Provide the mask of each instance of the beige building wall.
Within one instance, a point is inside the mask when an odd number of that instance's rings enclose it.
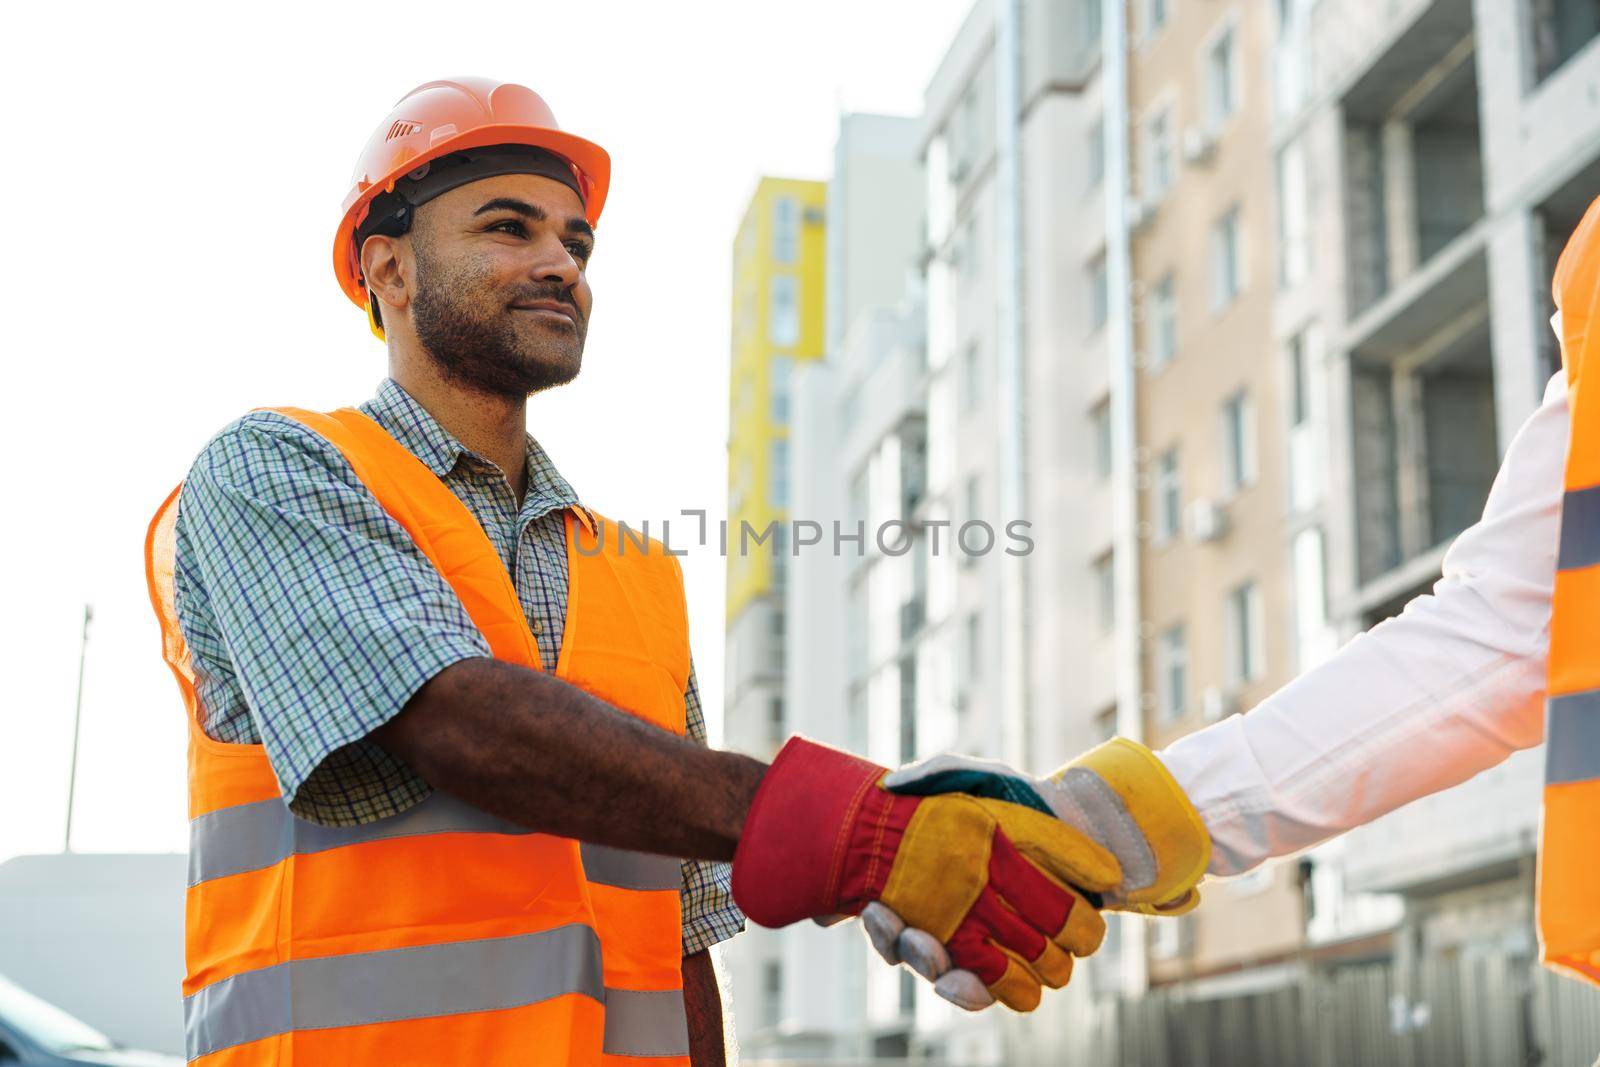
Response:
[[[1270,149],[1272,6],[1248,0],[1134,0],[1130,69],[1130,138],[1136,206],[1132,244],[1136,305],[1135,342],[1140,361],[1137,435],[1142,477],[1140,541],[1147,738],[1155,747],[1258,702],[1293,675],[1283,403],[1285,377],[1272,340],[1276,260],[1273,161]],[[1150,939],[1152,981],[1189,978],[1286,956],[1304,939],[1298,868],[1291,862],[1212,889],[1193,917],[1153,924]]]

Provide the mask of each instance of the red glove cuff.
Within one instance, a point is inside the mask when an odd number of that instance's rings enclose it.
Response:
[[[795,736],[783,747],[764,777],[748,813],[733,864],[732,890],[735,902],[752,921],[776,928],[811,917],[857,911],[881,892],[906,822],[920,798],[895,796],[875,786],[887,769],[825,745]]]

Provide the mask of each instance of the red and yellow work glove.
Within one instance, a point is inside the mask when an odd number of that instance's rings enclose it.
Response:
[[[1006,800],[1052,815],[1097,841],[1116,857],[1122,877],[1106,889],[1100,902],[1103,908],[1154,915],[1180,915],[1193,909],[1200,900],[1196,886],[1209,864],[1211,841],[1202,821],[1178,783],[1150,749],[1124,738],[1112,738],[1042,780],[1016,771],[1001,763],[956,756],[941,756],[894,771],[884,782],[891,791],[929,797],[954,792]],[[945,953],[933,931],[919,931],[910,917],[873,908],[863,916],[869,938],[886,961],[904,962],[934,982],[941,995],[963,1007],[978,1009],[990,1002],[978,984],[960,973],[961,963]]]
[[[1021,1012],[1038,1005],[1042,988],[1063,986],[1071,975],[1073,957],[1091,954],[1104,938],[1104,922],[1082,892],[1100,893],[1122,882],[1122,871],[1110,852],[1057,818],[1007,801],[956,793],[928,797],[894,794],[882,787],[886,768],[798,737],[786,743],[763,780],[748,815],[733,866],[733,897],[749,919],[776,928],[807,918],[856,913],[876,901],[944,943],[954,965],[976,975],[992,997]]]

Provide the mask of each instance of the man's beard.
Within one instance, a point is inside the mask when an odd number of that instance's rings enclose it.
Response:
[[[447,378],[463,386],[493,395],[518,399],[572,381],[579,372],[586,328],[564,287],[545,285],[514,294],[498,305],[469,303],[469,295],[489,292],[488,272],[471,269],[442,270],[423,248],[416,247],[418,291],[413,301],[412,321],[422,347]],[[519,329],[507,304],[555,299],[573,308],[573,332],[535,327],[543,336],[531,337]]]

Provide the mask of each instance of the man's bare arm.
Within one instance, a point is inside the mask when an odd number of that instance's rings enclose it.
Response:
[[[718,981],[709,949],[683,958],[683,988],[688,1027],[691,1067],[725,1067],[724,1021]]]
[[[749,807],[766,767],[754,759],[705,747],[647,723],[553,676],[493,658],[463,660],[438,673],[416,692],[398,715],[372,734],[374,740],[403,761],[432,786],[528,829],[600,844],[693,859],[731,860]]]

